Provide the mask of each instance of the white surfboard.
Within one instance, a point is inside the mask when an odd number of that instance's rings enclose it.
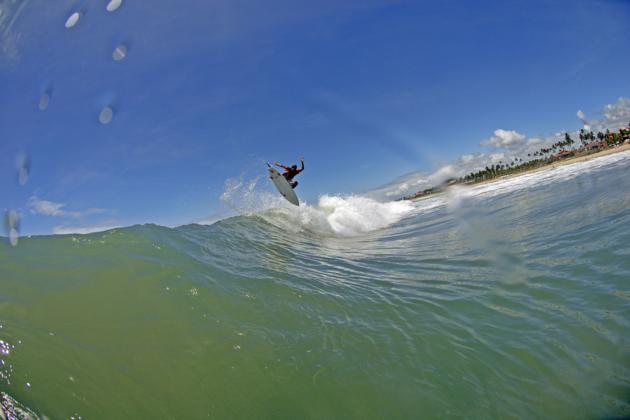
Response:
[[[298,198],[293,189],[286,179],[274,168],[269,164],[267,164],[270,177],[275,186],[280,193],[286,200],[295,205],[299,207],[299,202]]]

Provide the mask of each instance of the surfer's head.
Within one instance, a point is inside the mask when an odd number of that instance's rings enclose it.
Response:
[[[297,165],[295,164],[294,164],[290,167],[295,170],[297,169]]]

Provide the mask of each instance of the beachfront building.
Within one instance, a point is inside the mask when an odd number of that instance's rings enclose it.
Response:
[[[605,148],[607,144],[605,141],[593,141],[593,142],[586,144],[585,148],[589,151],[597,150]]]
[[[575,151],[573,150],[562,150],[556,154],[555,157],[555,158],[560,159],[564,159],[575,155]]]

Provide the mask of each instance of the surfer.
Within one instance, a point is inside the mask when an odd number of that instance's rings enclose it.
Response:
[[[287,181],[294,190],[298,186],[298,182],[293,180],[294,177],[304,170],[304,157],[300,158],[301,163],[301,167],[300,169],[294,164],[290,166],[286,166],[276,162],[274,164],[279,167],[284,169],[282,175]]]

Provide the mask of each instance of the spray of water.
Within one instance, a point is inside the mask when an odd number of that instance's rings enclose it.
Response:
[[[264,182],[266,178],[261,176],[248,180],[241,177],[227,179],[220,200],[233,211],[240,215],[250,216],[255,215],[263,218],[268,222],[286,231],[292,232],[309,231],[316,234],[340,236],[356,236],[387,227],[411,213],[414,207],[410,202],[381,202],[365,197],[353,195],[349,196],[338,196],[324,195],[319,198],[318,203],[314,205],[304,202],[298,207],[290,204],[274,191],[270,191]]]

